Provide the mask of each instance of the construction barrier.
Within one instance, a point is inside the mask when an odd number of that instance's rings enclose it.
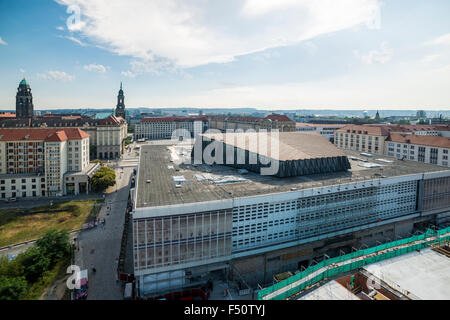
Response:
[[[374,263],[428,247],[433,243],[450,240],[450,235],[445,235],[450,233],[450,227],[436,231],[429,229],[423,234],[383,244],[362,250],[360,250],[338,257],[328,259],[308,268],[297,274],[271,286],[258,291],[257,296],[257,300],[283,300],[297,294],[306,288],[324,279],[343,273],[360,268],[366,265]],[[334,265],[348,260],[352,262],[338,266]],[[318,273],[319,270],[326,267],[327,268]],[[434,239],[428,240],[426,239],[434,237]]]

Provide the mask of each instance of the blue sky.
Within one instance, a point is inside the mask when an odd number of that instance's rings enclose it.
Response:
[[[270,109],[332,108],[341,109],[450,109],[450,22],[448,15],[450,4],[448,0],[421,1],[417,0],[236,0],[220,1],[204,0],[192,1],[170,0],[161,1],[139,0],[0,0],[0,110],[14,109],[17,86],[24,74],[31,85],[36,109],[81,108],[89,107],[114,108],[119,84],[123,80],[127,107],[250,107]]]

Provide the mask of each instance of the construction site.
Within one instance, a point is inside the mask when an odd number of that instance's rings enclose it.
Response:
[[[258,300],[448,300],[450,296],[450,228],[435,231],[430,229],[423,234],[365,249],[356,251],[349,254],[324,260],[280,281],[275,275],[273,285],[258,292]]]

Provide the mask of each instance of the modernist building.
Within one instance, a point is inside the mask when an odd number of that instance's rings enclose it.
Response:
[[[145,118],[141,119],[141,122],[135,125],[134,139],[146,139],[150,140],[161,139],[170,139],[175,130],[180,129],[187,130],[192,138],[196,135],[205,132],[208,128],[208,123],[207,118],[203,116],[197,117],[177,117],[173,116],[171,117],[159,117]]]
[[[288,118],[287,116],[275,114],[273,114],[264,118],[245,116],[208,116],[209,122],[209,127],[212,129],[217,129],[225,132],[228,130],[236,130],[241,129],[245,131],[251,129],[256,131],[263,130],[269,131],[273,130],[277,130],[281,132],[291,132],[296,131],[296,127],[295,122]]]
[[[326,254],[332,257],[365,245],[369,246],[411,233],[420,226],[427,223],[438,224],[448,222],[450,217],[450,171],[438,166],[396,159],[389,163],[374,158],[373,162],[364,164],[350,159],[351,170],[285,178],[265,176],[250,172],[243,175],[241,170],[229,166],[200,164],[176,164],[180,154],[190,154],[188,146],[144,145],[141,149],[136,188],[131,190],[133,202],[133,242],[134,272],[139,296],[145,297],[172,291],[204,283],[210,278],[210,272],[221,271],[229,275],[239,272],[242,278],[251,286],[272,284],[273,275],[288,270],[295,271]]]
[[[89,179],[98,165],[89,163],[89,135],[83,131],[75,128],[57,129],[0,129],[0,199],[27,197],[56,196],[70,194],[89,193]],[[74,174],[79,176],[75,184]]]
[[[208,148],[215,148],[215,154],[221,159],[217,159],[222,164],[231,163],[230,166],[263,174],[263,168],[276,167],[276,172],[266,173],[279,177],[286,177],[343,171],[350,169],[350,164],[345,153],[337,148],[321,135],[315,132],[280,132],[276,134],[260,132],[249,132],[243,133],[202,134],[201,139],[197,139],[195,143],[202,143],[201,147],[193,149],[192,157],[195,157],[194,151],[202,150],[202,156]],[[222,153],[221,158],[218,152]],[[264,149],[261,144],[265,144]]]

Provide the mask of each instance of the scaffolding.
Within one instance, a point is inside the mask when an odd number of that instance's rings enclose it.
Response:
[[[431,244],[431,246],[432,250],[433,250],[449,258],[450,258],[450,241],[448,240],[444,241],[442,241],[435,243]]]
[[[341,256],[325,260],[297,274],[271,286],[258,291],[257,296],[257,300],[284,300],[296,295],[302,291],[325,279],[363,267],[363,266],[418,250],[428,247],[441,248],[443,243],[448,243],[450,240],[450,226],[448,228],[437,230],[428,229],[425,233],[407,238],[383,244],[373,247],[357,251]]]

